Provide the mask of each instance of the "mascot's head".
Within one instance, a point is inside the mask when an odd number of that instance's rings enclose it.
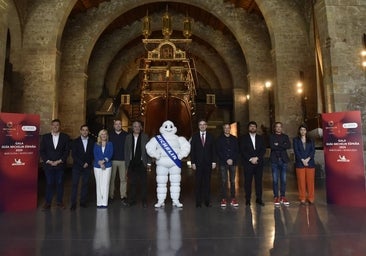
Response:
[[[163,135],[172,135],[176,133],[177,131],[177,129],[172,121],[166,120],[168,121],[165,121],[159,129],[159,132]]]

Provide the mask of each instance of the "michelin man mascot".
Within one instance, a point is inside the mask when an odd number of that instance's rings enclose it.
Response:
[[[180,193],[181,169],[181,159],[189,155],[190,149],[190,143],[183,137],[176,135],[177,129],[172,121],[166,120],[159,129],[160,134],[150,139],[150,140],[146,145],[146,149],[149,156],[156,159],[156,165],[157,197],[158,201],[155,205],[155,208],[164,207],[167,193],[168,174],[170,181],[170,194],[172,201],[172,205],[180,208],[184,205],[179,201]]]

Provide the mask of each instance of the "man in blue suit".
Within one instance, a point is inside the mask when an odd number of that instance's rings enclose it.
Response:
[[[80,127],[80,136],[74,140],[71,148],[72,152],[73,163],[72,172],[72,185],[71,202],[71,206],[70,210],[75,210],[76,208],[77,195],[79,184],[80,176],[82,180],[80,200],[80,206],[85,208],[87,205],[87,200],[89,179],[93,166],[93,148],[95,141],[89,135],[89,127],[85,124]]]
[[[50,209],[53,196],[54,192],[54,188],[56,184],[57,196],[57,206],[61,209],[65,209],[63,202],[63,180],[64,172],[66,165],[67,158],[69,153],[69,137],[67,134],[60,132],[60,127],[61,123],[59,119],[55,119],[51,121],[51,132],[43,135],[41,140],[40,149],[40,155],[43,162],[43,168],[45,172],[47,186],[46,187],[46,202],[44,206],[43,205],[43,210],[47,210]]]

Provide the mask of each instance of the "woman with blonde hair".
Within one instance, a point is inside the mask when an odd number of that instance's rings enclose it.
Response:
[[[314,141],[310,139],[307,135],[307,127],[304,125],[300,125],[298,129],[298,136],[293,139],[293,146],[295,157],[295,163],[299,195],[300,202],[302,205],[306,203],[306,196],[310,204],[314,203],[315,164],[314,158],[315,152],[315,148]]]
[[[108,141],[108,134],[107,130],[103,129],[99,131],[97,141],[94,146],[94,172],[96,183],[96,190],[97,208],[107,208],[108,204],[108,200],[109,186],[111,174],[113,149],[113,144]]]

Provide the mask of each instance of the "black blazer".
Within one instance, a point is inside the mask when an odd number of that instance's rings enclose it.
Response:
[[[62,160],[62,163],[58,166],[60,167],[64,167],[66,166],[67,158],[69,154],[69,144],[70,140],[68,135],[64,133],[60,133],[59,136],[59,140],[56,149],[54,147],[53,141],[51,132],[43,135],[41,139],[40,150],[40,156],[44,163],[44,167],[53,167],[45,163],[49,160],[52,161]]]
[[[243,135],[240,139],[240,150],[242,158],[243,164],[244,165],[252,165],[249,161],[250,158],[254,157],[258,157],[258,163],[259,165],[263,165],[264,161],[264,157],[266,150],[263,137],[260,135],[256,134],[255,139],[255,149],[254,149],[252,141],[250,137],[250,134],[245,134],[247,135]]]
[[[278,163],[280,159],[285,163],[289,163],[289,158],[286,150],[291,148],[291,144],[288,135],[282,133],[280,134],[271,134],[270,137],[270,146],[271,150],[270,159],[271,163]]]
[[[84,164],[87,163],[90,168],[93,166],[93,149],[95,141],[90,137],[88,137],[88,141],[86,151],[84,150],[84,146],[80,135],[79,137],[74,140],[71,148],[72,152],[73,164],[73,168],[83,168]]]
[[[205,141],[205,145],[203,146],[201,141],[201,137],[200,136],[201,132],[196,132],[198,133],[193,134],[191,141],[191,154],[190,152],[191,159],[191,163],[196,165],[196,167],[211,165],[216,162],[215,146],[215,142],[214,138],[210,133],[206,132]]]

